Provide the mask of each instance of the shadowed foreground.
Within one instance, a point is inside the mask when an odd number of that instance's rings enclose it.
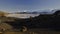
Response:
[[[48,29],[29,29],[29,31],[25,32],[18,32],[14,31],[16,32],[12,31],[6,31],[3,33],[1,34],[60,34],[60,31],[52,31]]]

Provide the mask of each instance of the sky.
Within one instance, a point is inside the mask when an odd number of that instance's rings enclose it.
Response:
[[[2,11],[15,12],[16,12],[29,11],[34,11],[34,10],[38,11],[39,10],[52,9],[60,9],[60,0],[0,0],[0,10]]]

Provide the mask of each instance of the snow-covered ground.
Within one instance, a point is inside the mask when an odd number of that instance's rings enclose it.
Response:
[[[11,17],[22,18],[29,18],[30,16],[33,17],[40,15],[38,14],[9,14],[5,16],[7,17]]]

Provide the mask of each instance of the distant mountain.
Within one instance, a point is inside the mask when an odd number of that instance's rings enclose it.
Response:
[[[15,12],[15,14],[51,14],[51,11],[44,11],[40,12],[36,11],[37,12],[34,11],[32,12]]]
[[[46,10],[44,10],[40,11],[42,10],[32,11],[20,12],[15,12],[15,14],[52,14],[58,10],[60,9],[54,9],[48,10],[50,9]]]
[[[14,14],[49,14],[49,12],[17,12]]]
[[[39,14],[39,12],[15,12],[15,14]]]

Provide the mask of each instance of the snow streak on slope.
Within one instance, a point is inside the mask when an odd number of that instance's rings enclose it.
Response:
[[[40,15],[38,14],[8,14],[10,15],[6,15],[6,17],[11,17],[22,18],[29,18],[30,16],[33,17]]]

